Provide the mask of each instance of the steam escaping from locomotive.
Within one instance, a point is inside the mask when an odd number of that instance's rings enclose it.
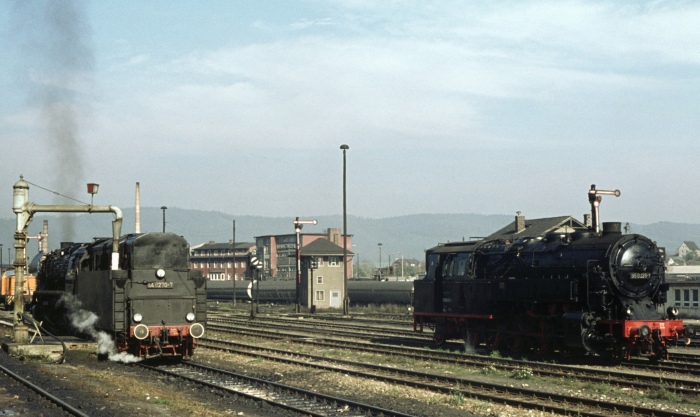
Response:
[[[126,352],[118,352],[115,344],[112,338],[105,332],[97,330],[95,326],[98,321],[98,317],[95,313],[82,309],[82,303],[71,294],[64,294],[59,300],[58,305],[65,306],[70,325],[77,331],[82,334],[88,335],[91,339],[97,342],[98,354],[103,356],[114,362],[133,363],[142,360],[139,358]]]
[[[170,357],[179,360],[193,355],[197,338],[204,337],[206,318],[206,282],[200,271],[189,270],[189,245],[184,238],[172,233],[142,233],[125,235],[117,240],[110,238],[98,238],[91,242],[82,243],[64,242],[61,248],[46,255],[37,276],[37,289],[33,295],[30,309],[35,319],[44,323],[59,334],[81,334],[90,336],[100,344],[100,352],[111,360],[132,361],[136,358]]]

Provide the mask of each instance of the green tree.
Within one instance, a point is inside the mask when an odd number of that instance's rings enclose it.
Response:
[[[683,257],[687,264],[692,265],[698,264],[700,259],[700,257],[696,251],[690,251]]]

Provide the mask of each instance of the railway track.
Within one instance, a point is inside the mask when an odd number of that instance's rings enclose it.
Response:
[[[186,363],[177,366],[161,367],[141,366],[152,371],[172,377],[181,378],[200,385],[221,390],[236,395],[240,395],[298,413],[305,416],[322,416],[365,417],[369,416],[396,417],[409,417],[411,415],[346,399],[306,390],[229,371],[191,363]]]
[[[20,384],[19,391],[24,392],[21,396],[18,394],[14,394],[24,402],[30,402],[43,404],[40,406],[32,405],[33,410],[41,408],[47,411],[51,411],[49,415],[60,415],[84,417],[89,417],[90,415],[83,412],[74,405],[63,399],[51,393],[40,386],[23,377],[4,366],[0,364],[0,373],[3,377],[0,377],[0,386],[9,387],[12,383]],[[14,415],[14,411],[8,409],[6,414],[0,405],[0,415]],[[12,390],[17,392],[17,389]]]
[[[568,415],[573,414],[581,416],[610,416],[634,414],[640,416],[675,417],[697,415],[697,412],[685,413],[674,410],[662,410],[644,407],[637,404],[623,404],[619,402],[605,401],[598,398],[586,398],[578,396],[535,390],[522,386],[481,381],[476,378],[462,378],[388,366],[378,365],[282,350],[231,342],[206,340],[200,342],[200,346],[237,354],[251,356],[277,362],[292,364],[306,368],[310,367],[330,372],[339,372],[350,375],[420,388],[435,392],[453,395],[457,393],[465,397],[495,402],[513,406],[541,410]],[[521,368],[522,372],[527,372],[527,368]]]
[[[395,357],[399,356],[410,360],[440,362],[438,363],[480,369],[488,366],[495,371],[506,373],[513,373],[525,368],[529,369],[533,374],[541,377],[560,378],[571,378],[581,381],[606,384],[622,387],[651,391],[659,388],[659,378],[665,386],[674,387],[674,391],[679,394],[697,396],[700,392],[700,381],[696,380],[655,376],[641,376],[636,372],[625,372],[614,369],[582,367],[578,366],[550,364],[546,363],[489,357],[476,354],[455,353],[442,351],[433,351],[417,348],[376,344],[364,342],[355,342],[346,340],[308,339],[293,339],[294,343],[307,345],[315,347],[342,350],[351,349],[355,352],[362,352],[390,357]],[[236,329],[224,330],[219,332],[238,333]],[[205,342],[218,342],[218,340],[206,338]]]
[[[337,334],[340,330],[345,335],[349,337],[375,338],[386,337],[402,337],[420,340],[432,340],[432,335],[415,333],[412,329],[407,329],[394,326],[371,326],[363,324],[351,324],[300,319],[288,318],[267,318],[257,317],[253,320],[246,318],[232,317],[234,318],[208,318],[208,326],[215,324],[234,325],[244,325],[248,327],[288,330],[292,327],[300,332],[310,330],[318,334]]]

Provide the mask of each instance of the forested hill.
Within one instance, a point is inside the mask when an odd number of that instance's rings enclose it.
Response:
[[[348,216],[348,233],[353,236],[350,250],[358,255],[361,262],[379,263],[379,243],[381,243],[382,265],[397,257],[422,259],[424,250],[441,243],[486,236],[513,221],[514,216],[507,215],[453,214],[417,214],[413,215],[376,219]],[[233,226],[235,220],[236,242],[253,242],[256,236],[295,233],[292,222],[295,216],[283,217],[238,216],[219,212],[170,208],[166,210],[166,230],[183,235],[193,245],[209,241],[226,242],[233,238]],[[29,229],[29,235],[37,235],[41,230],[44,218],[49,220],[49,249],[57,248],[61,241],[88,241],[95,237],[111,236],[113,214],[37,215],[36,215]],[[683,241],[694,241],[700,245],[700,225],[665,222],[658,222],[650,225],[630,224],[631,232],[645,235],[654,240],[670,254],[675,254],[678,247]],[[299,215],[303,219],[317,219],[318,225],[305,225],[302,233],[324,233],[327,228],[343,228],[342,215],[325,216]],[[159,208],[141,208],[141,231],[161,231],[163,226],[163,211]],[[0,238],[5,262],[8,255],[7,248],[13,248],[13,237],[16,226],[16,218],[0,218]],[[122,234],[134,232],[134,208],[123,209],[124,218]],[[38,245],[35,240],[30,240],[28,247],[29,257],[36,253]]]

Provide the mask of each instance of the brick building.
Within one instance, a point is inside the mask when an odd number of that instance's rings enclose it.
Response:
[[[210,280],[232,280],[234,276],[236,280],[250,279],[251,275],[251,270],[249,264],[249,255],[255,252],[255,244],[250,242],[237,242],[235,246],[235,255],[234,257],[233,243],[231,240],[226,243],[219,243],[212,241],[194,246],[190,248],[190,269],[202,271],[204,277]]]
[[[258,257],[263,263],[263,276],[267,279],[276,279],[281,280],[292,279],[296,279],[296,233],[289,234],[258,236],[256,238],[255,249]],[[300,233],[300,250],[318,239],[324,239],[336,245],[342,249],[344,244],[343,240],[343,236],[339,228],[328,228],[325,233]],[[352,277],[352,262],[348,262],[346,266],[348,270],[348,277]],[[347,249],[352,247],[352,235],[347,235]],[[348,249],[348,259],[352,258],[350,250]],[[334,261],[340,263],[342,258],[342,252],[340,258]]]

